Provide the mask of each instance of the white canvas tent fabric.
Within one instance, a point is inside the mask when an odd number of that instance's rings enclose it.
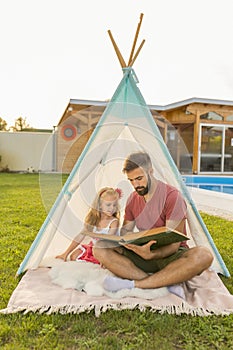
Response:
[[[117,187],[123,190],[124,195],[121,201],[122,215],[126,200],[132,189],[125,176],[122,172],[123,160],[131,153],[137,151],[145,151],[151,156],[155,177],[176,187],[183,193],[188,207],[188,231],[193,245],[203,245],[211,249],[214,256],[213,270],[229,277],[229,273],[198,211],[166,146],[158,128],[137,86],[137,79],[131,67],[123,69],[124,75],[118,87],[70,175],[48,215],[37,236],[17,272],[19,274],[29,269],[35,269],[40,265],[44,266],[47,259],[61,253],[64,249],[83,227],[83,222],[87,212],[97,192],[101,187],[108,186]]]

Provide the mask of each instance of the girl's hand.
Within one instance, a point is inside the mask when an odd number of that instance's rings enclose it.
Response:
[[[152,240],[147,243],[141,246],[140,246],[133,244],[123,244],[123,246],[130,250],[131,250],[135,253],[141,257],[146,260],[149,260],[156,257],[155,254],[156,250],[151,250],[151,246],[157,242],[156,240]]]

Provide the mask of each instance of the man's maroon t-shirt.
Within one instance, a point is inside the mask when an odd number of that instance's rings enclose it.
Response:
[[[157,227],[166,226],[166,221],[170,220],[178,222],[186,218],[186,213],[187,209],[186,204],[182,196],[178,190],[174,187],[164,183],[158,180],[157,186],[152,198],[147,202],[145,202],[144,197],[137,194],[136,190],[130,195],[127,201],[125,211],[125,215],[124,219],[128,221],[135,221],[136,226],[139,231],[146,230]],[[180,244],[187,247],[186,241]],[[184,233],[186,234],[186,230]]]

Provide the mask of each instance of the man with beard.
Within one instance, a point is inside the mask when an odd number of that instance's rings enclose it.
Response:
[[[110,291],[115,291],[126,288],[130,289],[134,287],[141,288],[155,288],[167,286],[171,292],[183,298],[185,297],[182,287],[179,284],[201,273],[211,265],[213,258],[211,252],[205,247],[197,247],[189,248],[185,242],[171,244],[151,250],[151,246],[157,242],[153,240],[141,246],[131,244],[126,244],[121,247],[113,247],[112,243],[99,241],[94,251],[94,255],[101,263],[104,266],[118,277],[109,276],[104,279],[104,288]],[[121,236],[133,231],[135,227],[140,231],[151,229],[157,227],[167,226],[186,234],[186,204],[180,192],[175,188],[157,179],[153,176],[153,172],[151,160],[147,153],[139,152],[130,155],[125,161],[123,170],[135,190],[128,198],[125,210],[124,221],[121,232]]]

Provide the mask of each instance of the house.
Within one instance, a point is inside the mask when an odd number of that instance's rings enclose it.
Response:
[[[186,100],[177,102],[163,106],[155,105],[148,105],[155,121],[178,168],[182,173],[205,174],[233,174],[233,101],[198,98],[191,98]],[[56,128],[56,170],[68,173],[71,171],[77,159],[81,153],[105,108],[108,101],[98,101],[71,99],[64,112]]]

